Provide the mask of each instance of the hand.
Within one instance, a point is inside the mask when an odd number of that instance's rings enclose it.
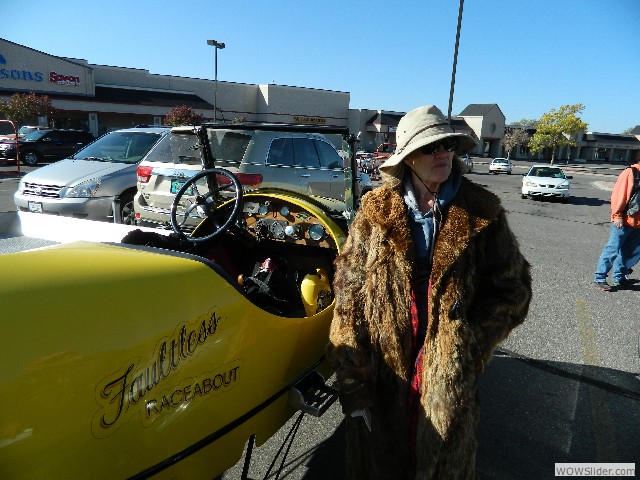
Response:
[[[622,218],[615,218],[613,222],[615,227],[620,229],[621,228],[623,227],[623,222]]]
[[[343,367],[336,370],[339,389],[339,397],[343,413],[348,414],[367,407],[373,406],[374,402],[373,397],[373,387],[370,378],[370,372],[369,368]]]

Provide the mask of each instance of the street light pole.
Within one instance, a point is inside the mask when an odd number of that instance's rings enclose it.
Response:
[[[225,49],[225,43],[218,42],[215,40],[207,40],[207,44],[215,47],[215,79],[214,102],[214,121],[217,121],[217,90],[218,86],[217,71],[217,57],[218,49]]]

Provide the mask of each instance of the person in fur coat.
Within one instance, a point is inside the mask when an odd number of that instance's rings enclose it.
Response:
[[[380,167],[384,184],[364,196],[336,263],[334,286],[336,302],[326,355],[336,368],[341,406],[346,415],[346,479],[475,479],[475,466],[478,378],[496,346],[526,317],[532,293],[529,264],[522,255],[498,197],[462,176],[455,155],[466,153],[477,144],[472,137],[453,131],[438,108],[429,104],[407,113],[398,123],[396,152]]]

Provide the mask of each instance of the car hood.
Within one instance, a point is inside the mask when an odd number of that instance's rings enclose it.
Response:
[[[42,184],[63,185],[74,185],[83,181],[102,177],[129,168],[134,172],[138,164],[132,164],[92,161],[86,160],[66,159],[40,168],[26,175],[22,181]]]
[[[569,180],[564,178],[541,177],[531,176],[525,176],[523,180],[534,182],[538,184],[551,185],[556,186],[562,183],[569,182]]]

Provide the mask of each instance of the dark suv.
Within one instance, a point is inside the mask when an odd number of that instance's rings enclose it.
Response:
[[[70,156],[82,147],[96,139],[88,132],[77,130],[46,129],[35,131],[19,139],[19,153],[22,163],[26,165],[33,166],[42,161],[55,161]],[[16,150],[14,142],[0,144],[0,161],[10,161],[16,159]]]

